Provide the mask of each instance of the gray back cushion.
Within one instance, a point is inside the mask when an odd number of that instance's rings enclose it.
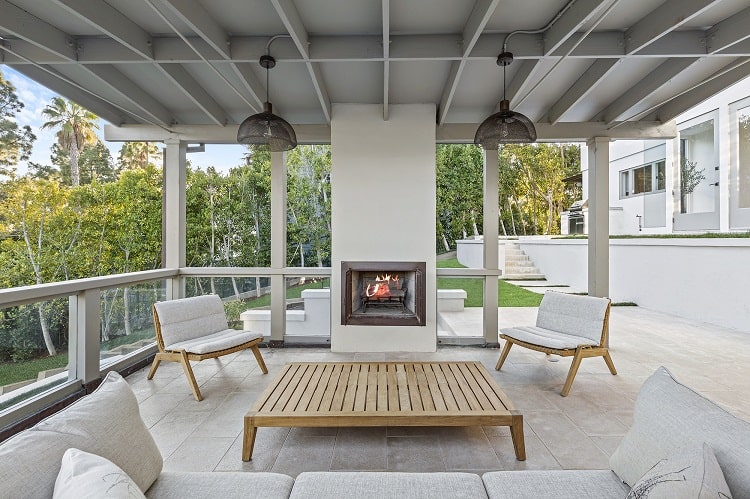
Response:
[[[712,448],[724,475],[733,497],[750,497],[750,423],[737,418],[707,399],[675,380],[667,369],[660,367],[643,385],[636,399],[633,424],[610,459],[611,468],[623,481],[632,486],[657,462],[690,447],[700,449],[705,442]]]
[[[547,291],[544,295],[538,311],[536,326],[564,333],[588,338],[598,344],[601,340],[604,319],[609,303],[609,299],[604,298],[574,295],[551,291]]]
[[[161,328],[161,332],[164,343],[167,347],[172,344],[197,338],[213,333],[228,329],[228,324],[222,302],[219,296],[211,294],[200,296],[154,303]]]
[[[140,416],[137,400],[127,382],[117,372],[110,372],[100,386],[92,393],[27,430],[21,432],[0,444],[0,497],[27,498],[52,497],[55,481],[61,466],[61,459],[67,449],[75,448],[104,457],[119,466],[144,491],[149,488],[159,475],[163,464],[162,457],[155,442]]]

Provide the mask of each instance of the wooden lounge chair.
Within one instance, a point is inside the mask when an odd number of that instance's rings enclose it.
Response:
[[[223,305],[218,295],[204,295],[196,297],[159,302],[153,304],[153,313],[158,349],[147,378],[152,379],[161,361],[172,361],[181,363],[196,400],[201,401],[202,397],[189,361],[200,361],[205,359],[214,358],[250,348],[264,374],[268,372],[258,347],[263,338],[262,333],[229,329]]]
[[[545,353],[564,357],[574,356],[565,384],[561,392],[562,397],[568,395],[582,359],[602,355],[612,375],[618,374],[608,351],[608,322],[611,303],[608,298],[602,298],[567,294],[558,292],[548,291],[544,296],[540,305],[535,326],[504,328],[500,330],[499,337],[505,340],[505,345],[495,369],[500,370],[514,344]]]

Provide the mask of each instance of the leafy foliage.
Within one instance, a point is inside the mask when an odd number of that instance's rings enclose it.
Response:
[[[16,114],[22,110],[24,106],[15,93],[15,87],[5,79],[0,71],[0,175],[15,176],[15,165],[20,161],[27,160],[30,155],[35,138],[30,126],[19,126],[15,119]]]

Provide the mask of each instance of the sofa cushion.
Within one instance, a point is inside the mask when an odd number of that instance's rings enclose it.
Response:
[[[502,471],[485,473],[482,477],[489,499],[587,499],[626,498],[629,488],[619,480],[617,476],[610,470],[530,470],[526,471]]]
[[[312,498],[335,498],[378,499],[389,497],[397,497],[401,499],[462,499],[487,497],[481,478],[475,474],[454,472],[444,473],[357,472],[303,472],[296,479],[289,499]]]
[[[689,498],[701,499],[732,498],[720,467],[710,446],[703,444],[703,446],[680,451],[676,454],[655,464],[633,487],[626,499],[640,499],[645,498],[654,499]]]
[[[105,497],[109,499],[145,499],[144,495],[132,479],[119,467],[105,458],[73,448],[66,451],[62,459],[60,471],[55,482],[53,499],[97,499]]]
[[[33,427],[17,434],[0,445],[0,497],[28,498],[51,497],[64,453],[68,448],[75,448],[104,457],[118,466],[133,479],[142,491],[148,489],[161,472],[163,461],[157,446],[141,418],[136,398],[126,381],[117,372],[110,372],[98,388],[91,394],[80,399],[63,410],[45,419]]]
[[[172,472],[164,471],[146,493],[147,498],[171,499],[287,499],[292,489],[294,481],[290,476],[275,473],[259,472]]]
[[[733,497],[750,497],[750,423],[740,420],[704,397],[676,381],[667,369],[661,367],[645,381],[636,399],[633,424],[610,459],[611,469],[626,483],[633,486],[657,461],[670,457],[682,449],[706,443],[712,447]]]

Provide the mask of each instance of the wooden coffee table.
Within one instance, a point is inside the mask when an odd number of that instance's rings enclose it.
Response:
[[[244,418],[243,461],[251,460],[257,427],[353,427],[376,426],[509,426],[517,460],[525,461],[525,448],[523,432],[523,418],[480,362],[344,362],[340,363],[295,363],[287,364],[256,401]]]

